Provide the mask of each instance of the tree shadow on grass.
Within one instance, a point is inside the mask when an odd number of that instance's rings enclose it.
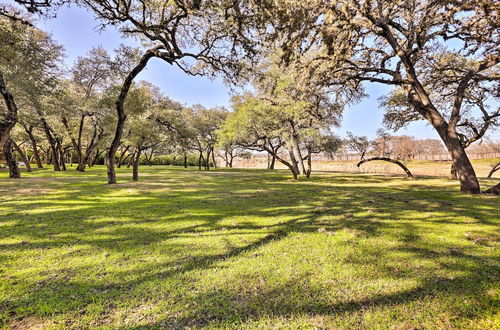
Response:
[[[310,181],[292,182],[279,173],[266,176],[247,174],[243,177],[225,176],[220,172],[198,173],[168,171],[172,177],[155,186],[159,176],[143,176],[143,183],[103,188],[95,179],[75,185],[69,182],[58,186],[56,196],[25,196],[9,203],[1,238],[23,237],[22,242],[12,242],[0,245],[1,257],[12,260],[67,246],[85,246],[84,251],[69,252],[61,257],[73,258],[93,256],[97,251],[114,255],[122,252],[131,259],[117,257],[108,263],[137,263],[134,257],[154,252],[159,245],[171,257],[166,260],[145,261],[131,269],[113,270],[111,274],[85,280],[75,275],[95,272],[96,265],[48,269],[42,280],[26,278],[10,278],[10,283],[27,288],[3,302],[1,309],[14,316],[82,313],[97,300],[107,306],[101,314],[106,315],[110,307],[133,296],[134,305],[143,300],[130,292],[141,293],[142,287],[158,288],[164,280],[189,288],[201,279],[195,275],[220,271],[252,253],[287,243],[294,237],[321,235],[330,240],[337,233],[349,238],[331,242],[331,249],[354,248],[353,252],[339,263],[356,273],[356,269],[366,264],[373,264],[373,269],[364,277],[381,280],[417,278],[417,285],[396,292],[372,293],[358,297],[333,299],[326,293],[337,290],[320,281],[312,282],[310,275],[306,274],[267,286],[258,286],[255,292],[241,294],[242,286],[232,287],[220,282],[216,288],[198,288],[186,297],[176,297],[187,304],[197,303],[174,316],[159,318],[143,326],[160,327],[202,326],[243,322],[265,316],[289,317],[299,314],[317,314],[340,315],[362,311],[369,308],[402,304],[428,297],[450,295],[461,297],[472,295],[484,295],[491,274],[499,274],[491,256],[481,254],[474,245],[459,248],[453,243],[429,242],[428,234],[437,231],[452,232],[455,225],[480,226],[477,234],[491,240],[498,240],[488,231],[496,226],[493,220],[498,213],[494,201],[461,195],[417,182],[400,190],[378,184],[382,182],[397,185],[399,181],[395,178],[364,181],[357,176],[337,177],[317,177]],[[431,260],[433,265],[402,271],[397,253],[403,253],[416,261]],[[442,269],[462,272],[461,276],[446,278],[432,268],[437,265]],[[469,317],[476,317],[488,313],[491,304],[489,300]],[[389,246],[372,247],[376,239],[383,239]],[[38,213],[30,213],[29,201],[39,205]],[[243,281],[245,274],[237,274],[232,277]],[[228,246],[223,249],[214,247],[223,243]],[[471,206],[471,200],[484,202]],[[257,258],[254,265],[257,269],[261,261]],[[159,299],[152,293],[148,299]],[[300,250],[290,250],[296,255]]]

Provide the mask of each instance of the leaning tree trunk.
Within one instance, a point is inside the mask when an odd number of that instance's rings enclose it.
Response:
[[[461,188],[461,192],[465,193],[476,194],[480,193],[480,186],[474,169],[463,147],[458,139],[453,136],[449,138],[447,147],[452,157],[453,163],[457,171],[460,182]]]
[[[298,166],[297,161],[294,155],[293,148],[291,149],[293,150],[289,150],[289,155],[291,162],[291,164],[292,168],[291,168],[294,179],[297,179],[298,175],[299,174],[300,174]]]
[[[10,143],[11,141],[12,146],[17,152],[22,159],[25,164],[25,165],[27,172],[32,172],[32,168],[31,167],[29,158],[26,155],[22,150],[19,145],[15,143],[15,141],[11,139]]]
[[[3,97],[7,108],[7,112],[4,115],[2,120],[0,120],[0,149],[3,149],[8,142],[10,138],[10,133],[12,129],[15,125],[18,119],[17,114],[17,106],[14,100],[13,96],[9,91],[6,86],[2,72],[0,72],[0,93]]]
[[[115,156],[120,143],[126,119],[126,116],[124,107],[124,103],[134,79],[146,66],[148,61],[155,56],[156,49],[148,49],[143,55],[139,62],[126,77],[120,91],[120,93],[116,102],[116,110],[118,119],[114,137],[106,156],[107,160],[107,168],[108,184],[116,184],[115,160]]]
[[[21,176],[15,157],[12,151],[13,145],[12,146],[12,142],[9,138],[4,146],[3,150],[7,165],[9,169],[9,178],[20,178]]]
[[[400,161],[385,157],[375,157],[368,159],[364,159],[359,162],[358,161],[357,167],[367,162],[379,160],[380,161],[385,161],[396,164],[402,168],[405,172],[408,178],[412,179],[414,178],[412,174],[406,166],[402,163]]]
[[[453,111],[455,116],[451,119],[449,124],[435,107],[427,94],[418,81],[414,86],[406,86],[408,101],[414,106],[417,111],[427,119],[437,132],[444,143],[451,156],[453,164],[458,174],[461,188],[461,192],[471,194],[480,194],[480,186],[474,169],[456,132],[456,126],[458,122],[461,102],[455,102]],[[461,83],[462,91],[467,86]],[[414,69],[407,64],[410,71]]]

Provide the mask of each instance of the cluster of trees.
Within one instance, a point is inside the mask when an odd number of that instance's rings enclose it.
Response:
[[[344,142],[344,151],[358,154],[362,161],[366,156],[375,157],[381,157],[392,158],[400,160],[409,160],[417,158],[424,155],[445,153],[446,151],[442,142],[436,139],[417,139],[414,137],[406,135],[392,135],[385,130],[379,129],[375,139],[370,140],[365,136],[355,136],[350,132]]]
[[[117,182],[114,171],[116,153],[123,147],[127,127],[135,126],[129,116],[134,110],[126,105],[136,85],[132,83],[151,58],[158,58],[191,74],[223,74],[231,84],[253,81],[253,90],[234,99],[234,112],[222,126],[224,144],[229,156],[233,143],[250,149],[267,151],[291,170],[294,175],[310,175],[311,153],[334,147],[336,143],[329,129],[337,123],[344,108],[364,96],[364,84],[369,81],[394,87],[380,102],[386,110],[386,122],[391,128],[398,129],[415,120],[425,120],[435,129],[453,160],[453,168],[459,178],[462,193],[480,193],[479,182],[465,149],[498,125],[500,110],[494,107],[498,94],[500,53],[498,21],[500,13],[494,0],[393,0],[361,1],[341,0],[241,1],[225,0],[207,1],[199,0],[143,1],[124,0],[102,1],[84,0],[77,3],[93,11],[103,24],[118,26],[124,34],[139,37],[146,48],[139,53],[130,49],[110,62],[108,81],[122,81],[115,89],[99,86],[98,91],[111,90],[114,112],[112,130],[105,148],[109,183]],[[59,58],[57,48],[48,37],[35,48],[42,55],[38,64],[30,55],[34,34],[43,35],[15,9],[1,8],[1,48],[0,91],[6,103],[0,126],[0,148],[11,145],[10,132],[18,120],[17,108],[26,107],[40,108],[30,103],[42,103],[44,112],[37,113],[38,118],[46,116],[55,103],[44,97],[31,100],[23,95],[30,90],[24,84],[35,84],[44,96],[54,94],[53,88],[66,95],[71,88],[53,87],[53,63]],[[34,1],[14,0],[31,12],[44,11],[67,1]],[[85,126],[94,121],[85,108],[79,106],[69,110],[78,114],[67,118]],[[214,153],[212,137],[207,134],[197,149],[206,163]],[[58,136],[53,136],[52,161],[64,158],[64,150]],[[79,152],[78,134],[67,134],[82,166],[83,152]],[[185,139],[184,131],[166,120],[163,126],[177,131],[177,140]],[[144,121],[155,116],[138,116],[138,126],[148,126]],[[282,148],[289,157],[285,160],[274,148]],[[84,92],[77,104],[86,104]],[[78,79],[71,79],[78,87]]]

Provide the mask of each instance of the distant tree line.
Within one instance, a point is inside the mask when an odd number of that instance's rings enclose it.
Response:
[[[452,171],[460,181],[461,192],[480,193],[479,181],[465,150],[482,139],[499,124],[500,110],[497,106],[498,98],[500,51],[498,22],[500,18],[497,2],[492,0],[435,1],[415,0],[352,1],[348,0],[239,1],[227,0],[203,1],[68,0],[50,1],[15,0],[17,7],[5,5],[0,7],[0,93],[3,98],[0,121],[0,144],[13,176],[18,176],[12,155],[23,151],[21,140],[16,141],[20,124],[31,145],[43,136],[38,153],[45,153],[56,170],[64,170],[70,154],[80,172],[102,153],[106,160],[109,183],[116,183],[115,167],[123,154],[136,164],[144,153],[169,141],[167,147],[198,153],[198,167],[208,169],[215,156],[218,142],[229,165],[234,147],[268,152],[274,161],[282,162],[295,177],[311,175],[313,153],[335,151],[339,144],[332,131],[341,120],[343,110],[366,96],[365,87],[367,82],[389,85],[392,90],[380,99],[379,106],[385,109],[385,125],[395,131],[417,120],[425,120],[435,129],[452,160]],[[103,25],[117,26],[124,35],[138,38],[145,47],[138,49],[122,46],[111,55],[97,49],[67,70],[61,67],[62,49],[50,36],[36,28],[36,23],[27,12],[37,15],[54,16],[59,6],[68,3],[84,7],[93,12]],[[144,82],[133,82],[153,57],[176,67],[191,75],[222,75],[230,85],[253,86],[233,99],[233,112],[219,109],[212,112],[198,107],[180,107]],[[172,113],[186,115],[187,120],[169,117]],[[137,180],[136,165],[133,178]]]

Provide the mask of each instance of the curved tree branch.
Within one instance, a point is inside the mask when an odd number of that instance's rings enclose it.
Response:
[[[357,167],[359,167],[364,163],[371,161],[377,161],[375,160],[385,161],[396,164],[402,168],[405,172],[408,178],[413,179],[414,177],[407,167],[402,163],[400,161],[385,157],[372,157],[374,158],[365,159],[358,162]]]

